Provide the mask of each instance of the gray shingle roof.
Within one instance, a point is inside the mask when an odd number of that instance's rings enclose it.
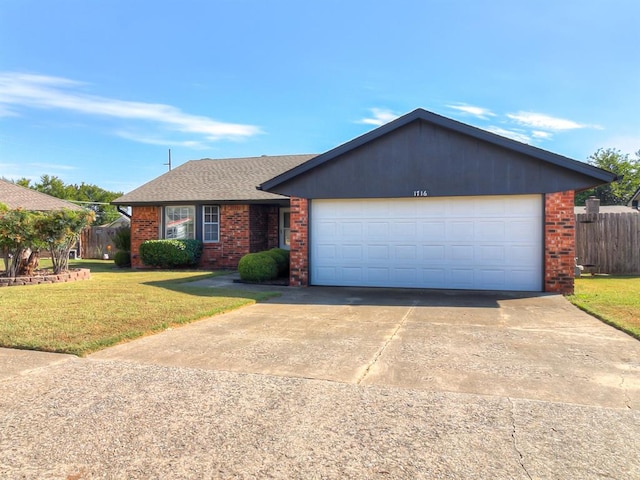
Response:
[[[258,201],[283,199],[283,196],[257,190],[256,187],[267,180],[295,167],[316,156],[315,154],[301,155],[265,156],[244,158],[206,159],[189,161],[111,202],[120,205],[160,204],[174,202],[193,202]]]
[[[12,209],[19,208],[36,211],[47,211],[67,209],[76,210],[80,210],[83,208],[72,203],[10,182],[0,179],[0,202]]]

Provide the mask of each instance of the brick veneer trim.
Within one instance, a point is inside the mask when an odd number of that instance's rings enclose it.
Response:
[[[574,191],[566,191],[547,194],[545,196],[544,248],[544,291],[553,293],[570,294],[574,293],[575,257],[575,230],[574,197]]]
[[[289,286],[308,286],[309,278],[309,251],[308,238],[309,226],[308,222],[309,218],[309,200],[296,197],[290,197],[290,275]]]

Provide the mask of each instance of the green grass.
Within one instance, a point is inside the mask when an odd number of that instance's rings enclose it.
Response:
[[[238,290],[191,286],[189,282],[217,275],[195,271],[145,271],[114,268],[113,261],[96,261],[79,260],[70,262],[70,267],[91,268],[91,280],[66,283],[1,288],[0,293],[0,346],[7,347],[84,355],[112,345],[244,306],[277,295],[271,292],[247,292]],[[47,261],[41,261],[41,267],[47,267]]]
[[[577,278],[575,282],[575,294],[567,298],[576,306],[609,324],[635,337],[640,339],[640,277],[631,277],[601,276],[597,275]]]

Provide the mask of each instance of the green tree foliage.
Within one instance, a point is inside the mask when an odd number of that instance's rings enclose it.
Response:
[[[3,253],[7,275],[12,277],[21,274],[21,268],[25,262],[25,253],[30,250],[37,258],[37,251],[47,247],[51,253],[54,273],[58,274],[68,269],[68,263],[69,251],[77,241],[83,229],[90,225],[94,217],[93,211],[87,210],[65,210],[45,212],[30,211],[22,209],[9,209],[5,207],[0,207],[0,247]]]
[[[39,212],[34,212],[21,209],[9,209],[2,205],[0,207],[0,249],[2,250],[5,267],[8,276],[14,277],[19,274],[26,254],[31,250],[36,252],[45,245],[38,233],[38,222],[43,214]]]
[[[599,149],[587,159],[589,164],[609,171],[615,173],[621,179],[610,184],[600,186],[576,194],[575,205],[585,205],[586,199],[590,196],[595,196],[600,199],[602,205],[625,205],[640,185],[640,150],[635,153],[635,158],[630,158],[629,154],[622,154],[619,150],[611,148]]]
[[[117,219],[120,215],[115,206],[108,203],[123,194],[120,192],[113,192],[105,190],[95,185],[82,183],[80,185],[74,184],[70,184],[66,185],[62,180],[55,176],[43,175],[38,183],[32,184],[30,180],[26,178],[20,178],[14,183],[59,198],[70,201],[84,202],[81,205],[94,211],[95,216],[94,225],[103,225],[111,222]]]
[[[38,234],[47,247],[51,255],[54,273],[57,274],[67,270],[70,250],[77,242],[82,231],[87,227],[91,225],[95,215],[93,211],[89,210],[61,210],[57,211],[45,212],[41,217],[37,229]]]

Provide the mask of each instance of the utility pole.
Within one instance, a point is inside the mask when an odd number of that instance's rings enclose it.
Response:
[[[168,162],[166,163],[164,163],[164,165],[168,165],[168,168],[170,172],[172,168],[171,153],[171,149],[168,149]]]

